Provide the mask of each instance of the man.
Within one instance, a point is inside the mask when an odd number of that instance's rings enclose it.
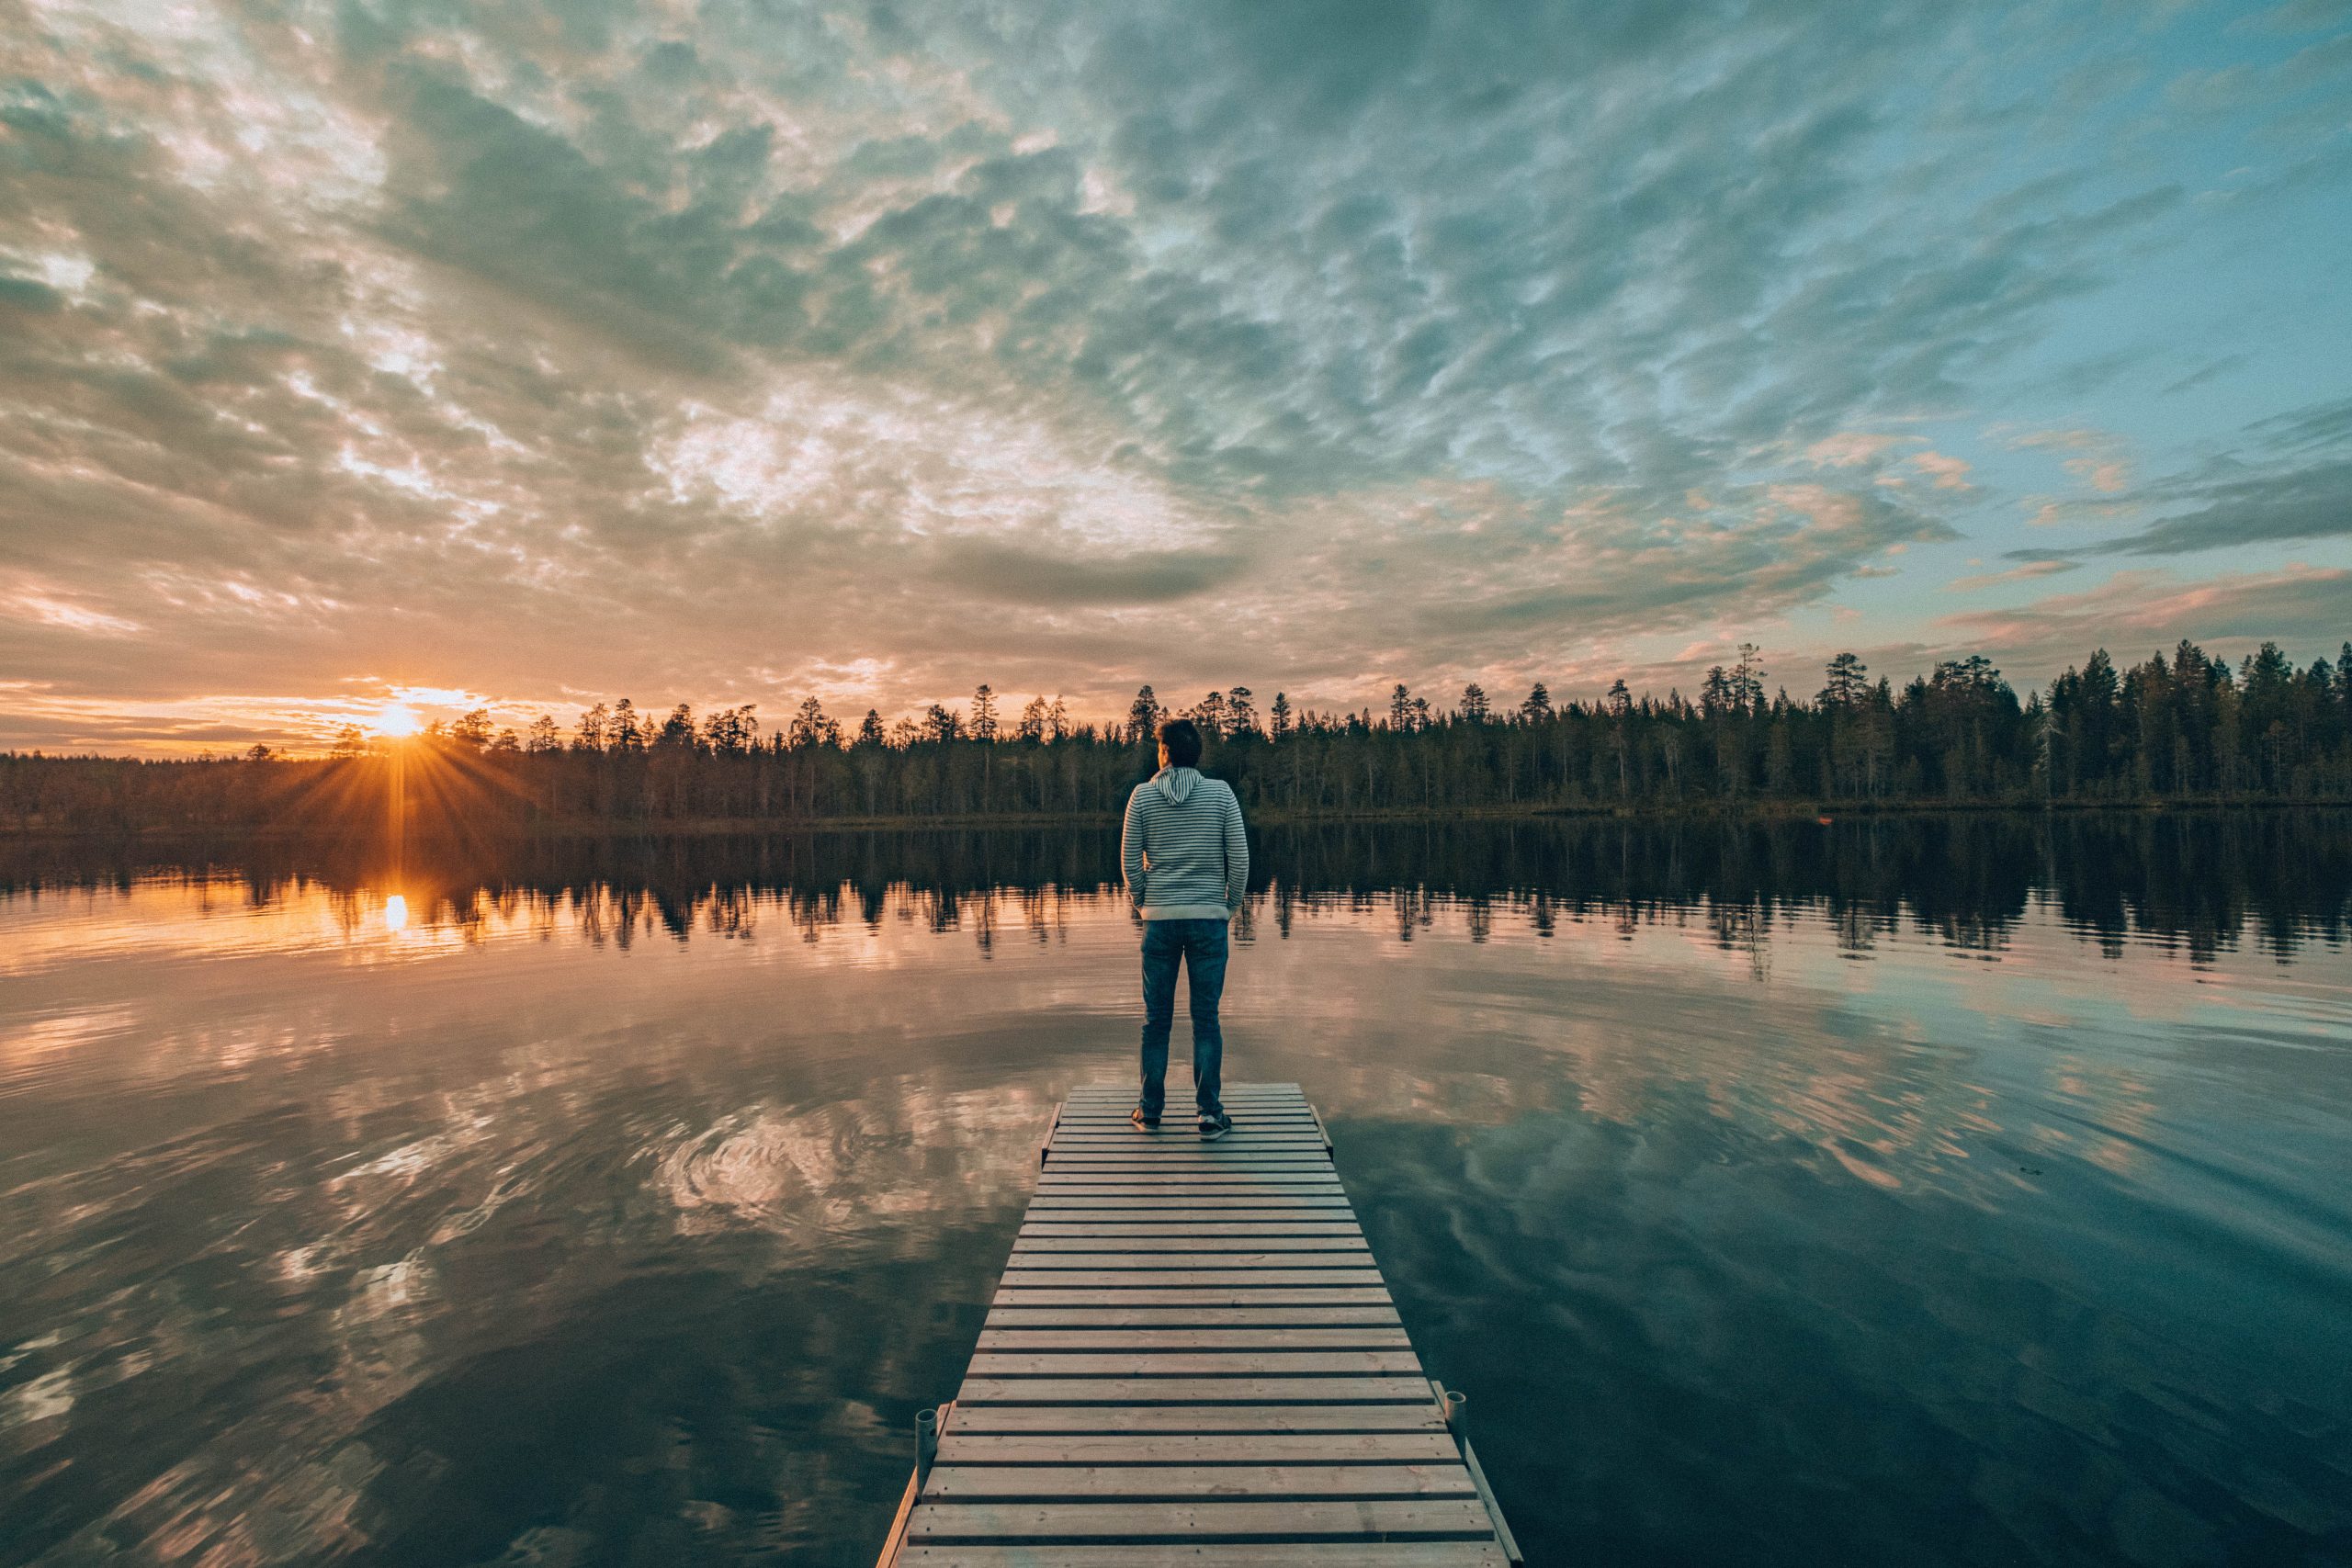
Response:
[[[1220,1139],[1234,1124],[1219,1101],[1222,1043],[1218,1011],[1227,958],[1227,921],[1239,907],[1246,890],[1249,859],[1240,808],[1230,786],[1197,772],[1203,739],[1193,722],[1178,718],[1159,726],[1158,773],[1134,789],[1125,811],[1122,852],[1125,883],[1146,925],[1142,949],[1145,1013],[1141,1041],[1142,1099],[1130,1118],[1143,1131],[1156,1130],[1161,1117],[1178,967],[1189,972],[1195,1092],[1201,1138]]]

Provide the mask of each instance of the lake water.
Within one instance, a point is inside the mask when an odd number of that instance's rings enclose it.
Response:
[[[871,1562],[910,1465],[912,1414],[953,1393],[1026,1198],[1051,1109],[1071,1085],[1128,1075],[1136,1022],[1136,940],[1107,832],[411,847],[398,866],[364,844],[0,849],[0,1562],[41,1564]],[[1736,829],[1590,824],[1340,829],[1265,835],[1227,995],[1228,1078],[1297,1080],[1326,1114],[1341,1171],[1430,1373],[1468,1392],[1481,1455],[1532,1562],[2345,1563],[2352,1544],[2352,819],[2264,813],[2231,818],[1962,818]]]

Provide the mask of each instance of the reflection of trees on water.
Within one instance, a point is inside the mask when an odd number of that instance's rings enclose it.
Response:
[[[1999,814],[1857,818],[1838,821],[1349,823],[1253,834],[1253,908],[1236,935],[1286,938],[1299,917],[1333,909],[1389,914],[1402,941],[1430,926],[1439,908],[1461,909],[1475,941],[1490,935],[1499,913],[1549,937],[1563,919],[1604,921],[1627,933],[1667,914],[1705,908],[1724,947],[1760,954],[1773,923],[1801,911],[1825,915],[1855,954],[1905,920],[1960,948],[1997,951],[2037,900],[2112,953],[2131,935],[2178,943],[2200,958],[2252,936],[2281,956],[2306,941],[2342,942],[2352,908],[2352,812],[2267,810],[2212,813]],[[0,892],[117,886],[154,874],[241,878],[257,905],[291,881],[322,883],[346,898],[399,886],[416,919],[466,931],[503,928],[570,908],[594,938],[625,945],[639,934],[749,936],[777,910],[804,939],[847,922],[919,921],[933,931],[967,931],[985,947],[1014,931],[1046,942],[1061,931],[1066,901],[1115,892],[1118,874],[1115,834],[1046,829],[929,832],[411,842],[396,877],[366,845],[284,840],[173,844],[17,841],[0,852]]]

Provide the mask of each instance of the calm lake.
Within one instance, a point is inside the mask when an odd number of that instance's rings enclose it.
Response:
[[[1581,823],[1336,828],[1265,833],[1228,982],[1227,1078],[1298,1081],[1329,1121],[1339,1166],[1430,1374],[1468,1392],[1481,1456],[1532,1562],[2344,1563],[2352,1547],[2352,817],[2281,811],[2223,817],[1958,818],[1746,827]],[[395,865],[366,844],[0,848],[0,1562],[51,1564],[871,1562],[910,1470],[913,1413],[954,1393],[1064,1091],[1132,1070],[1137,946],[1109,831],[416,846]]]

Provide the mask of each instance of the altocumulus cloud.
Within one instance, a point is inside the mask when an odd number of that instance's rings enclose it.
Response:
[[[1956,542],[2004,502],[1998,475],[1913,430],[1977,427],[2078,301],[2189,225],[2204,175],[2164,116],[2156,35],[2103,11],[1822,0],[1688,5],[761,6],[187,5],[131,28],[105,7],[0,4],[0,741],[130,745],[184,739],[205,711],[266,735],[257,704],[324,722],[389,684],[433,685],[553,705],[618,694],[786,703],[812,688],[894,709],[993,683],[1109,705],[1143,679],[1173,690],[1239,680],[1351,705],[1390,678],[1576,676],[1626,640],[1728,633],[1881,588],[1889,553]],[[2333,538],[2324,410],[2182,486],[2167,520],[2087,548],[2170,553],[2251,518],[2274,540]],[[2243,36],[2240,76],[2172,74],[2174,107],[2226,118],[2275,78],[2293,134],[2317,136],[2334,59],[2293,6]],[[2334,579],[2271,575],[2232,589],[2233,625],[2272,590],[2300,616]],[[2285,160],[2271,201],[2336,189],[2325,149]],[[2061,380],[2085,385],[2163,355],[2125,344]],[[2219,355],[2161,384],[2202,396],[2234,374]]]

